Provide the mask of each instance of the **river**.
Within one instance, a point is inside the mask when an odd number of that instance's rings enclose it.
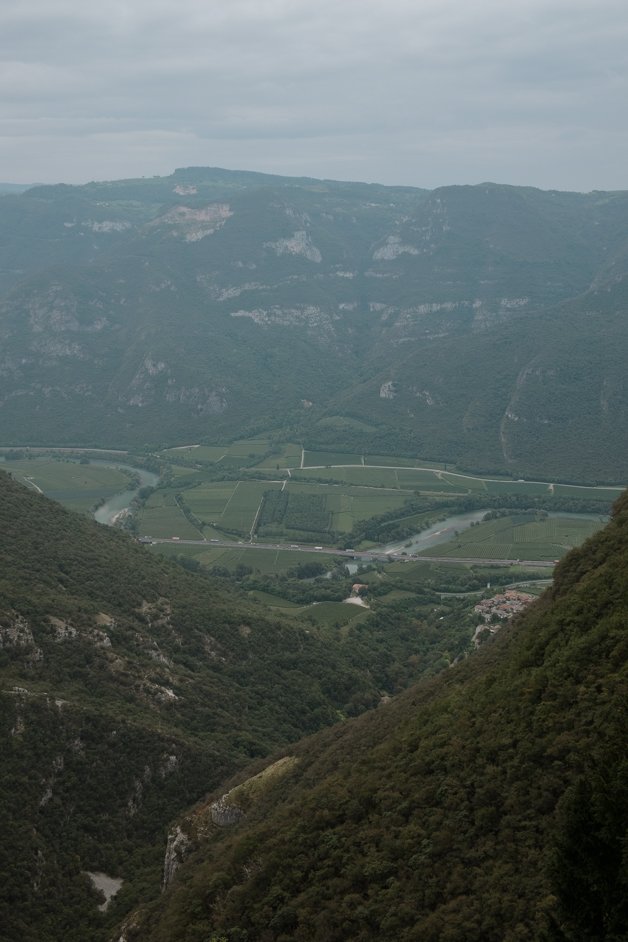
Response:
[[[460,532],[468,528],[474,523],[482,520],[489,509],[484,509],[473,511],[451,516],[434,524],[417,534],[403,540],[382,545],[377,549],[387,554],[405,552],[409,554],[420,552],[430,547],[450,541],[453,537],[456,531]]]
[[[117,462],[98,459],[92,459],[91,463],[132,473],[139,478],[139,486],[124,491],[114,495],[97,508],[94,514],[95,521],[108,525],[113,525],[121,513],[128,511],[133,500],[141,488],[149,486],[154,488],[159,480],[159,475],[141,468],[137,468]]]
[[[404,540],[386,544],[378,548],[383,552],[388,554],[405,552],[409,554],[417,553],[436,545],[448,542],[453,538],[456,532],[461,532],[469,528],[476,522],[481,521],[489,510],[482,509],[474,511],[451,516],[434,524],[417,534]],[[547,512],[547,518],[568,518],[596,520],[604,523],[608,521],[608,515],[586,513],[582,514],[573,512]]]

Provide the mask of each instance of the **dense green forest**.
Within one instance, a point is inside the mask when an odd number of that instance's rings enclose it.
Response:
[[[625,755],[628,677],[628,496],[623,496],[607,529],[567,556],[557,569],[554,586],[528,611],[475,656],[367,714],[306,739],[282,754],[293,758],[259,777],[259,764],[209,796],[179,823],[191,842],[188,857],[160,902],[139,912],[127,924],[127,938],[153,942],[225,939],[234,942],[296,942],[366,940],[434,942],[512,942],[531,939],[548,942],[622,942],[628,923],[628,765]],[[235,823],[227,827],[215,823],[211,808],[222,794],[221,809],[231,809]]]
[[[159,892],[167,823],[245,764],[342,718],[359,714],[418,678],[442,668],[444,645],[452,658],[468,648],[471,628],[452,608],[445,627],[428,591],[400,613],[380,612],[343,631],[318,626],[306,619],[282,618],[245,594],[246,582],[189,572],[175,563],[152,555],[127,535],[69,512],[0,472],[0,735],[2,744],[0,810],[5,829],[0,856],[4,878],[0,891],[0,919],[6,939],[45,942],[107,938],[108,929],[133,905]],[[97,910],[98,897],[84,873],[101,871],[125,882],[105,915]],[[324,585],[349,592],[350,578],[344,573]]]

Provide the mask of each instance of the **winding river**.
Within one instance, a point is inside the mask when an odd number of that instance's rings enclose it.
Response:
[[[385,553],[398,553],[405,552],[409,554],[420,552],[433,546],[448,542],[452,539],[456,531],[460,532],[468,528],[474,523],[482,520],[489,509],[483,509],[450,516],[445,519],[433,524],[419,533],[403,540],[385,544],[378,548]]]
[[[386,544],[378,548],[385,553],[398,553],[405,552],[409,554],[418,553],[433,546],[448,542],[452,539],[457,532],[461,532],[469,528],[476,522],[481,521],[490,509],[486,508],[479,510],[450,516],[434,524],[417,534],[404,540]],[[561,518],[588,519],[605,523],[609,519],[608,515],[570,512],[552,512],[547,513],[547,518]]]
[[[147,486],[155,487],[159,480],[159,475],[141,468],[137,468],[117,462],[97,459],[92,459],[91,463],[124,471],[131,473],[139,478],[139,485],[114,495],[97,508],[93,516],[97,522],[108,525],[113,525],[120,514],[129,510],[132,502],[140,489]]]

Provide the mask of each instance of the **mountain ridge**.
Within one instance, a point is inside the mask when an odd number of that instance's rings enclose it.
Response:
[[[361,450],[411,452],[476,470],[494,469],[520,474],[550,472],[583,480],[619,478],[627,456],[624,448],[628,395],[617,360],[628,353],[625,327],[628,200],[627,193],[575,194],[496,185],[444,187],[434,191],[286,178],[189,167],[164,178],[39,188],[0,200],[0,338],[3,344],[0,413],[7,435],[18,444],[160,445],[247,435],[270,429],[320,444],[342,443],[346,432],[333,418],[359,417],[371,429],[362,429]],[[595,359],[577,371],[569,368],[571,356],[593,345]],[[539,416],[534,383],[557,408]],[[523,399],[517,385],[526,362],[532,365]],[[597,469],[589,455],[600,454]],[[541,353],[540,373],[533,364]]]

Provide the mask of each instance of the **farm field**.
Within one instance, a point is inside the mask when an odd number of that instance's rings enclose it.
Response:
[[[332,483],[340,483],[363,486],[395,488],[399,486],[396,478],[394,469],[382,469],[363,467],[324,467],[311,469],[305,468],[292,471],[292,480],[306,479]]]
[[[399,491],[380,488],[372,488],[348,485],[335,487],[291,481],[286,485],[286,490],[289,495],[315,495],[324,501],[325,511],[330,515],[329,528],[340,533],[349,532],[357,521],[366,519],[401,507],[406,499],[410,496],[410,492],[399,493]]]
[[[170,464],[168,469],[174,480],[181,478],[191,478],[201,473],[200,470],[183,465]]]
[[[438,469],[422,469],[409,467],[374,467],[366,465],[355,467],[346,467],[342,466],[300,469],[293,472],[292,479],[297,480],[301,477],[314,478],[321,481],[337,482],[379,488],[398,488],[430,494],[442,494],[450,496],[478,491],[488,491],[484,480],[442,471]],[[511,482],[511,493],[517,486]]]
[[[310,562],[322,563],[331,569],[336,558],[319,553],[296,552],[285,549],[252,549],[245,546],[219,547],[200,545],[192,546],[184,544],[170,543],[166,544],[154,544],[149,550],[167,556],[188,556],[195,559],[204,567],[221,566],[233,573],[239,566],[246,566],[265,575],[273,575],[285,573],[293,567]]]
[[[228,471],[247,467],[248,473],[275,471],[282,477],[289,468],[293,479],[306,478],[328,483],[338,482],[369,487],[403,488],[433,495],[485,493],[492,496],[511,495],[538,497],[552,496],[606,502],[613,501],[621,492],[622,486],[597,487],[519,480],[492,476],[486,477],[453,470],[445,465],[422,458],[399,457],[392,455],[365,455],[355,452],[305,450],[301,468],[301,445],[294,442],[274,444],[268,439],[261,438],[220,445],[191,445],[165,450],[160,456],[181,466],[200,465],[217,466]]]
[[[480,523],[462,532],[452,541],[423,551],[420,555],[424,557],[435,556],[467,557],[483,559],[529,559],[548,560],[560,558],[569,550],[603,527],[604,523],[595,519],[567,517],[549,517],[542,519],[534,519],[533,515],[513,515]]]
[[[36,458],[24,460],[3,462],[1,467],[28,487],[42,491],[46,496],[58,501],[70,509],[87,514],[97,503],[129,488],[131,480],[130,475],[118,469],[95,464],[82,464],[76,461],[62,460],[51,458]]]
[[[150,497],[138,515],[138,523],[140,532],[144,535],[160,538],[169,538],[174,536],[184,539],[199,539],[203,537],[198,529],[189,522],[178,503],[176,496],[172,491],[158,489]]]
[[[264,494],[269,491],[282,489],[283,484],[265,481],[243,480],[223,482],[203,482],[186,490],[182,497],[186,506],[200,523],[202,527],[206,525],[213,526],[222,531],[242,536],[249,535],[256,519]]]
[[[234,467],[249,463],[257,456],[263,456],[269,449],[271,444],[269,440],[252,439],[234,442],[229,444],[217,445],[194,444],[166,449],[160,453],[160,457],[167,461],[182,461],[186,463],[208,465],[227,462],[232,463]],[[294,446],[298,451],[300,461],[300,446]]]
[[[470,489],[467,483],[463,479],[457,480],[440,471],[435,471],[412,469],[399,469],[394,472],[399,486],[423,492],[437,492],[449,495],[454,493],[463,494],[467,493]]]
[[[491,495],[505,496],[511,494],[519,494],[529,496],[546,496],[551,494],[550,487],[547,483],[540,483],[520,481],[512,481],[486,480],[485,485],[487,493]]]
[[[292,469],[300,467],[302,451],[301,446],[291,443],[287,443],[277,447],[274,454],[265,457],[258,463],[254,467],[261,470],[266,469],[283,469],[288,468]]]
[[[554,492],[556,496],[589,500],[594,499],[602,501],[615,501],[623,491],[622,487],[599,487],[592,488],[574,485],[558,484],[554,486]]]
[[[336,628],[341,627],[360,618],[366,617],[369,613],[369,609],[361,606],[340,602],[319,602],[291,611],[292,615],[307,619],[317,626],[321,627]]]
[[[418,467],[424,467],[440,469],[441,465],[418,458],[414,458],[380,455],[364,455],[364,466],[405,467],[413,468]]]
[[[160,456],[167,461],[188,461],[195,464],[215,463],[221,460],[228,452],[228,446],[216,445],[217,446],[197,445],[192,445],[188,446],[181,446],[163,451]]]
[[[320,451],[312,451],[306,450],[304,455],[303,468],[312,467],[346,465],[360,465],[364,462],[362,455],[357,453],[351,453]]]
[[[229,456],[252,457],[256,455],[264,455],[269,449],[271,444],[268,439],[253,439],[249,440],[244,440],[235,442],[228,446],[228,452]]]
[[[249,538],[253,525],[256,521],[256,534],[260,540],[272,539],[317,542],[336,533],[349,533],[358,521],[402,507],[406,499],[411,496],[411,491],[346,485],[333,486],[312,482],[301,482],[292,478],[286,481],[241,480],[235,481],[201,481],[179,491],[175,485],[155,491],[139,514],[140,532],[146,535],[191,537],[190,525],[182,509],[186,509],[198,525],[194,537]],[[176,529],[176,521],[187,524],[184,532]],[[270,505],[274,493],[276,506]]]

